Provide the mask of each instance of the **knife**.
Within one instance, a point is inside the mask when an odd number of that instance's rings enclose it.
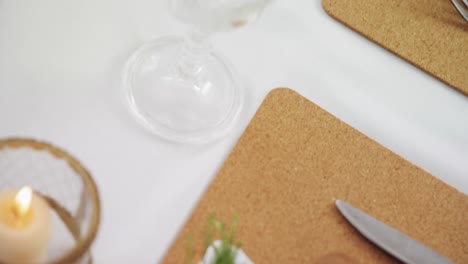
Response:
[[[345,217],[350,224],[369,240],[396,258],[405,263],[410,264],[433,264],[431,263],[438,264],[453,263],[452,261],[427,247],[416,241],[408,236],[376,219],[347,203],[341,200],[336,200],[336,205],[341,214]]]

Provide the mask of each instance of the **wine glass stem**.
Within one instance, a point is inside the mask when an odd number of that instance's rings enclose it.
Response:
[[[205,32],[196,30],[191,30],[189,34],[185,37],[184,42],[182,45],[182,50],[178,68],[180,75],[185,78],[193,78],[197,76],[203,69],[203,65],[200,60],[201,56],[211,51],[211,44],[209,38],[210,33]]]

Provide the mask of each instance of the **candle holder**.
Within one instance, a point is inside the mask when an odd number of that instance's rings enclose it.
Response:
[[[50,206],[52,213],[52,224],[50,242],[47,249],[47,263],[92,263],[90,248],[96,236],[100,220],[100,203],[98,190],[90,173],[73,157],[63,150],[46,143],[28,139],[7,139],[0,141],[0,187],[8,189],[19,188],[26,186],[31,186],[37,195],[41,196]]]

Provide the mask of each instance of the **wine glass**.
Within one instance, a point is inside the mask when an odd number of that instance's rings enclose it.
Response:
[[[188,143],[205,143],[216,139],[226,134],[236,121],[242,108],[244,100],[244,94],[240,79],[228,60],[212,48],[208,37],[213,33],[239,27],[256,20],[265,8],[273,0],[169,0],[169,8],[175,16],[182,21],[192,26],[189,34],[185,37],[163,37],[150,42],[137,49],[127,62],[124,73],[124,86],[131,111],[139,122],[146,128],[162,137],[172,141]]]

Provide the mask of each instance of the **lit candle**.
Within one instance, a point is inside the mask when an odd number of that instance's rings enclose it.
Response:
[[[0,192],[0,263],[19,263],[23,264],[30,263],[42,263],[46,261],[47,255],[47,249],[51,231],[51,223],[52,219],[50,207],[46,201],[41,197],[35,194],[30,187],[24,187],[20,190],[13,190]]]

